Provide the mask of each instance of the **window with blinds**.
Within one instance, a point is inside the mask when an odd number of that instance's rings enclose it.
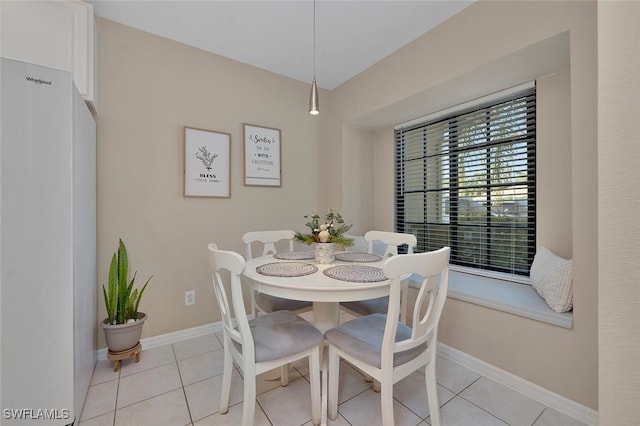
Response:
[[[415,234],[418,240],[417,252],[431,251],[446,246],[451,246],[451,264],[518,275],[528,275],[535,251],[536,219],[535,215],[536,147],[536,97],[535,86],[522,91],[466,108],[449,110],[446,115],[398,126],[395,132],[395,215],[397,231]]]

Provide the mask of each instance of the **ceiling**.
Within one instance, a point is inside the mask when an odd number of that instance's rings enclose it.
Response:
[[[193,1],[181,0],[167,1],[89,0],[94,6],[95,15],[111,20],[304,82],[311,82],[314,73],[313,38],[313,24],[314,4],[312,0],[273,1],[269,0],[249,1],[243,0],[227,1],[207,0]],[[316,77],[318,86],[330,90],[340,85],[473,3],[474,0],[367,0],[336,1],[332,0],[317,0],[315,7],[316,19]]]

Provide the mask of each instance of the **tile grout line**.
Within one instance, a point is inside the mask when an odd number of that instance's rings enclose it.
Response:
[[[122,364],[120,363],[118,371],[117,383],[116,390],[116,394],[114,403],[113,418],[113,426],[116,426],[117,408],[118,410],[117,405],[119,393],[120,381],[122,370],[121,372]]]
[[[470,387],[477,382],[481,380],[484,376],[480,376],[480,377],[467,386],[462,390],[456,396],[471,404],[494,417],[507,425],[511,426],[511,424],[497,415],[491,412],[477,404],[467,399],[463,396],[461,394]],[[542,403],[543,409],[533,421],[532,426],[534,425],[537,420],[541,417],[544,412],[548,407]]]
[[[181,387],[185,401],[186,406],[190,421],[191,425],[194,422],[189,403],[186,393],[186,391],[182,376],[182,373],[180,369],[174,345],[172,343],[171,345],[171,349],[174,357],[174,361],[177,369],[180,381]]]
[[[457,397],[459,397],[470,404],[476,407],[509,426],[512,426],[504,420],[480,406],[468,400],[461,395],[462,393],[480,380],[483,376],[482,375],[476,379],[466,386],[461,390],[455,394],[455,396],[448,401],[443,406],[447,405]]]
[[[93,387],[102,384],[106,383],[113,380],[118,380],[118,386],[119,384],[120,371],[118,371],[118,377],[113,379],[106,380],[98,383],[93,383],[94,378],[98,364],[96,363],[93,370],[91,379],[87,390],[87,394],[84,399],[82,408],[79,415],[76,418],[77,423],[85,422],[91,419],[108,414],[108,412],[100,414],[95,415],[91,417],[84,419],[82,418],[86,404],[88,400],[88,391]],[[115,406],[113,411],[114,417],[112,421],[112,426],[115,426]],[[117,387],[116,388],[116,403],[117,401]]]
[[[119,408],[117,408],[117,398],[119,394],[120,381],[122,376],[120,369],[119,374],[117,379],[118,383],[116,394],[116,402],[114,412],[114,419],[113,426],[117,426],[116,421],[116,415],[118,411],[152,399],[172,392],[178,389],[178,388],[168,390],[165,392],[155,395],[150,396],[147,398],[140,400]],[[128,377],[143,373],[155,369],[171,365],[171,363],[167,363],[161,365],[148,368],[129,374],[123,377]],[[182,386],[182,380],[178,366],[176,365],[177,370],[181,381],[181,388]],[[177,359],[175,356],[175,352],[173,352],[173,344],[172,346],[172,351],[174,355],[175,362],[177,363]],[[189,412],[190,420],[191,418],[189,408],[187,402],[187,408]]]
[[[456,397],[460,397],[462,399],[466,402],[476,407],[495,418],[502,422],[506,425],[511,426],[510,423],[499,417],[495,414],[480,406],[473,402],[468,400],[461,395],[456,395]]]
[[[533,421],[531,425],[531,426],[535,426],[536,422],[541,418],[543,414],[549,407],[545,405],[543,409],[540,413]]]

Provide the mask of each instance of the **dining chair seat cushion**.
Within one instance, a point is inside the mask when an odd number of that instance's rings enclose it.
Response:
[[[360,317],[344,323],[325,332],[325,337],[328,342],[346,353],[370,365],[381,368],[381,350],[386,321],[386,315],[380,314],[373,314],[366,316]],[[396,353],[394,357],[394,366],[401,365],[413,359],[424,352],[426,344],[409,350]],[[411,328],[399,321],[395,341],[397,342],[405,340],[411,337]]]
[[[388,306],[389,300],[388,296],[377,298],[358,301],[344,302],[342,301],[340,305],[361,316],[369,315],[375,313],[386,314],[388,310]]]
[[[283,310],[290,311],[294,311],[312,306],[312,302],[287,299],[269,295],[262,293],[258,293],[255,298],[256,304],[263,312],[274,312]]]
[[[318,345],[323,341],[323,334],[310,323],[297,315],[287,311],[277,311],[256,317],[249,322],[254,342],[256,362],[265,362],[299,353]],[[234,342],[237,347],[241,348],[240,343]]]

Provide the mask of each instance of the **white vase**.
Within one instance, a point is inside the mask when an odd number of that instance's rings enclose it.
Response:
[[[335,260],[335,247],[334,243],[316,243],[315,248],[315,260],[317,264],[332,264]]]

